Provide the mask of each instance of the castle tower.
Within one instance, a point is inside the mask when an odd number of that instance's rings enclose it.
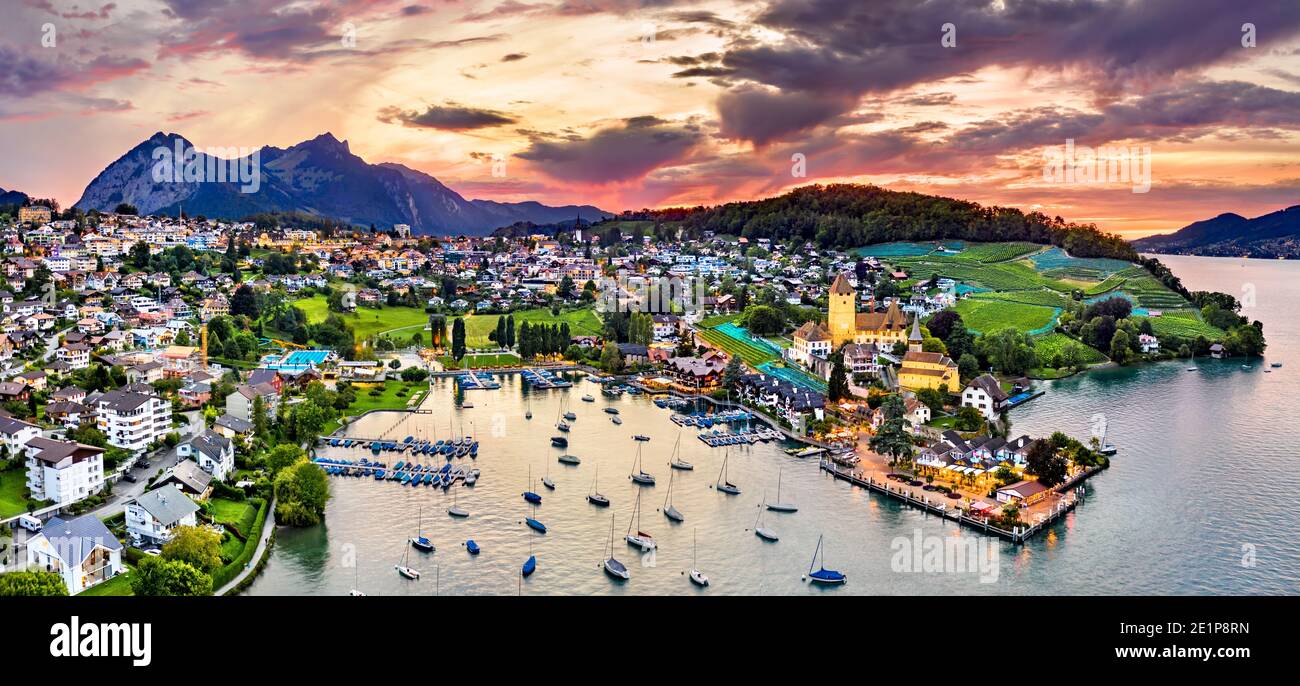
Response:
[[[908,339],[908,348],[909,352],[923,352],[923,336],[920,330],[919,319],[919,314],[913,317],[913,327]]]
[[[838,349],[843,343],[854,341],[856,334],[856,292],[841,272],[835,278],[830,288],[828,298],[828,314],[827,327],[832,339],[832,349]]]

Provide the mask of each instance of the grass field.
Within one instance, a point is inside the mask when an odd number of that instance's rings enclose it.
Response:
[[[391,380],[380,383],[353,383],[357,398],[342,414],[346,416],[357,416],[371,410],[386,409],[405,409],[410,399],[427,393],[428,385],[424,382],[410,384],[400,381]],[[324,425],[321,434],[326,435],[337,429],[340,424],[337,419]],[[377,388],[381,389],[380,395],[372,396],[369,392]]]
[[[78,596],[92,597],[111,596],[128,596],[133,595],[131,587],[131,578],[135,571],[129,568],[128,570],[104,582],[90,588],[78,594]]]
[[[1188,339],[1194,339],[1199,336],[1203,336],[1209,340],[1220,340],[1225,336],[1225,332],[1202,321],[1196,312],[1190,311],[1165,312],[1159,317],[1149,317],[1154,334],[1158,337],[1174,337]]]
[[[1056,308],[997,300],[968,298],[959,302],[954,309],[961,315],[969,330],[976,333],[991,333],[1001,329],[1010,328],[1028,332],[1042,332],[1052,326],[1060,312]]]
[[[516,327],[525,322],[533,324],[542,323],[552,325],[567,321],[572,336],[588,335],[599,336],[603,331],[603,324],[592,308],[585,308],[561,312],[558,317],[553,316],[550,310],[545,308],[536,308],[512,313]],[[484,315],[468,315],[463,318],[466,329],[466,347],[479,349],[499,347],[489,339],[489,334],[496,329],[497,321],[501,315],[488,314]],[[448,325],[447,340],[450,340],[450,332],[453,318],[448,317]]]
[[[1085,361],[1089,364],[1101,363],[1109,360],[1103,353],[1064,334],[1053,332],[1034,339],[1034,347],[1041,361],[1046,362],[1051,360],[1054,355],[1060,352],[1071,342],[1077,343],[1083,352]]]
[[[522,365],[524,361],[515,353],[493,353],[491,354],[467,354],[459,363],[450,356],[443,356],[438,359],[446,370],[464,369],[484,369],[518,367]]]
[[[219,523],[234,525],[243,535],[248,536],[257,513],[256,507],[246,501],[241,502],[220,498],[212,498],[210,501],[212,517]]]
[[[422,309],[407,307],[386,307],[380,308],[358,307],[355,313],[338,315],[351,326],[357,340],[361,341],[383,332],[398,329],[410,329],[402,332],[407,336],[427,326],[428,316]],[[330,313],[325,295],[318,295],[294,301],[293,304],[303,310],[307,317],[309,323],[317,323],[325,320]]]
[[[25,487],[26,471],[21,468],[0,472],[0,518],[6,518],[28,511],[27,500],[23,495]]]

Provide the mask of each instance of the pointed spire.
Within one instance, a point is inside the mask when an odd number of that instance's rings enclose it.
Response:
[[[843,272],[839,272],[836,276],[830,288],[830,293],[834,295],[856,295],[855,291],[848,281]]]
[[[923,343],[923,336],[920,330],[919,318],[919,314],[913,316],[913,325],[911,333],[909,336],[909,342],[919,343]]]

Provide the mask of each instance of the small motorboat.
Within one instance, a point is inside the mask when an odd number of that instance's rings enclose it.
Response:
[[[574,465],[580,464],[580,458],[574,455],[565,453],[558,457],[558,462],[563,464]]]
[[[472,555],[478,555],[480,552],[480,547],[472,538],[466,541],[465,545],[467,552]]]
[[[587,394],[582,396],[581,400],[584,402],[594,402],[595,398],[589,394]]]
[[[1279,368],[1283,367],[1283,362],[1272,362],[1269,367],[1275,368]]]
[[[609,414],[616,415],[620,413],[619,409],[615,407],[610,406],[604,408],[604,412]]]
[[[560,447],[568,447],[568,442],[567,438],[560,436],[555,436],[550,439],[553,446]]]
[[[651,440],[650,436],[640,435],[633,435],[633,440],[646,442]]]
[[[611,417],[611,421],[616,425],[620,425],[623,423],[620,417],[616,416],[612,416],[614,417]]]
[[[528,527],[543,534],[547,533],[547,528],[544,524],[537,520],[532,518],[526,518],[525,522]]]
[[[530,556],[523,565],[521,570],[522,576],[527,577],[534,573],[537,565],[535,556],[530,555]]]

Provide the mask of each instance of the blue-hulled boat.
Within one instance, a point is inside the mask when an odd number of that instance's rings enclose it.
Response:
[[[480,552],[480,546],[472,539],[466,540],[465,546],[468,552],[472,555],[478,555]]]
[[[383,480],[385,475],[384,470],[380,469],[374,471],[374,480]]]
[[[846,582],[846,577],[843,573],[833,570],[829,570],[824,567],[824,554],[822,551],[823,541],[823,537],[819,535],[819,539],[809,571],[808,576],[809,580],[814,583],[830,585],[837,584],[842,584]],[[818,556],[822,555],[822,565],[814,571],[813,566],[818,564]]]
[[[530,576],[536,570],[536,557],[531,555],[523,565],[521,572],[524,577]]]
[[[526,518],[525,522],[529,527],[538,532],[544,534],[547,532],[547,528],[544,524],[537,520],[532,518]]]

